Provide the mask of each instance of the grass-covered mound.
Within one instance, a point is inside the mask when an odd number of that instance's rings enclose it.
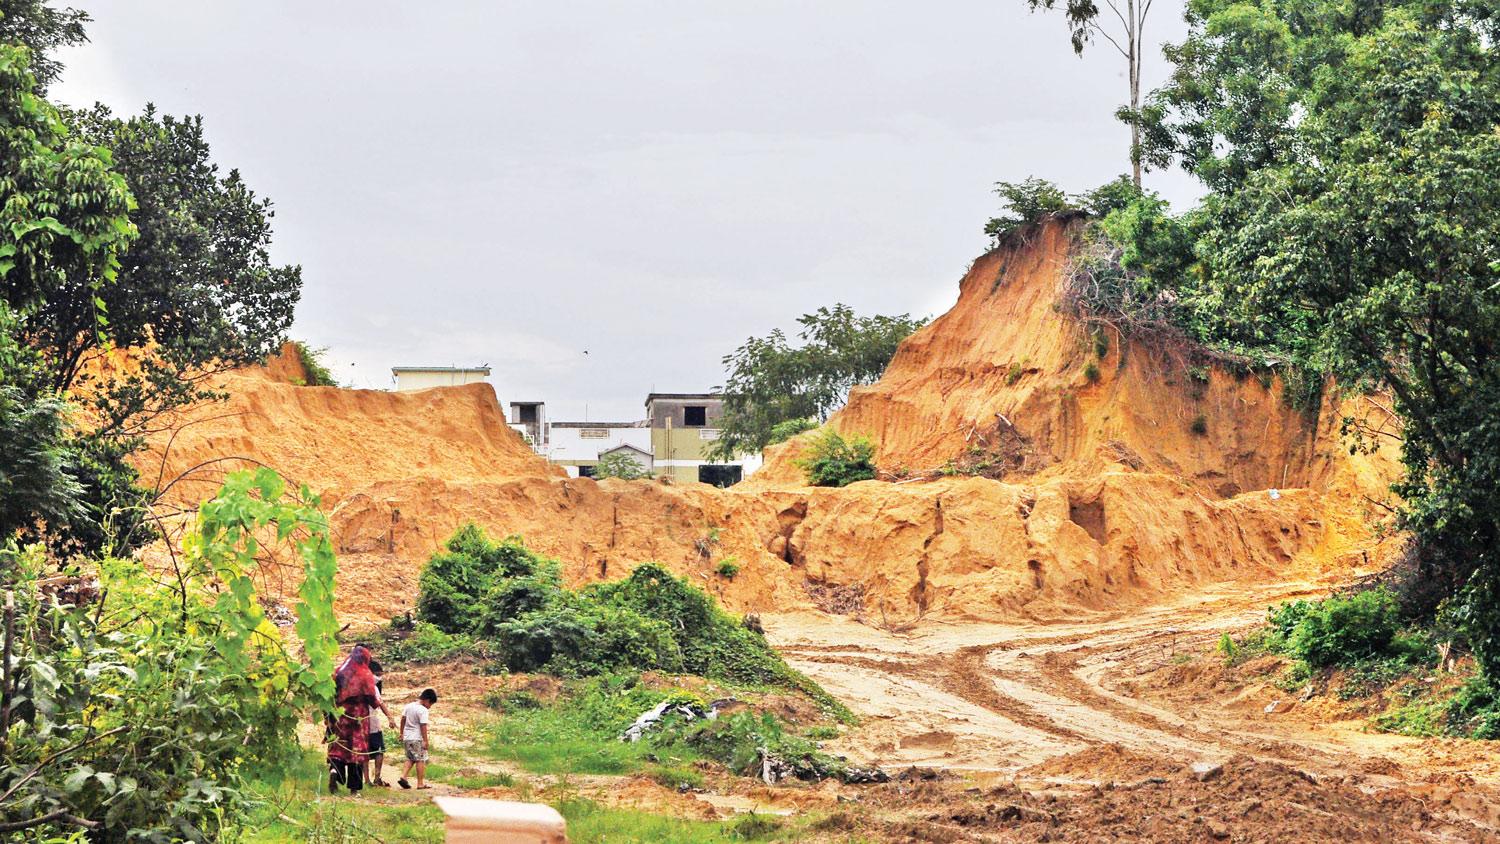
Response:
[[[407,640],[387,650],[393,658],[432,658],[461,649],[478,649],[511,671],[548,673],[568,677],[594,676],[633,670],[655,670],[696,675],[742,686],[782,688],[802,692],[842,719],[850,719],[850,712],[808,678],[788,666],[761,635],[719,607],[714,599],[654,563],[642,565],[624,580],[569,590],[562,585],[558,563],[529,550],[517,536],[495,543],[473,524],[462,527],[424,567],[419,583],[418,623]]]

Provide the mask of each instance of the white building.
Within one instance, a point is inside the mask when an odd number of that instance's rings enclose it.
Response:
[[[391,369],[396,391],[410,391],[449,386],[456,386],[487,381],[491,370],[488,365],[477,367],[395,367]]]
[[[647,422],[642,420],[631,422],[553,422],[549,425],[550,440],[547,454],[551,462],[563,466],[571,477],[589,476],[602,455],[623,446],[630,446],[650,458],[651,432]],[[652,465],[648,462],[644,464],[649,469]]]

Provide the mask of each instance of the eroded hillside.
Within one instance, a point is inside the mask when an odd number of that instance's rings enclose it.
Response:
[[[459,524],[472,519],[495,535],[520,534],[535,548],[560,559],[571,583],[619,577],[652,559],[690,576],[738,611],[810,608],[818,601],[887,625],[936,616],[980,619],[1051,618],[1129,607],[1196,584],[1365,565],[1374,543],[1367,497],[1382,497],[1396,466],[1390,454],[1352,455],[1339,442],[1337,408],[1310,415],[1284,405],[1277,383],[1209,368],[1194,371],[1180,359],[1110,337],[1106,348],[1054,306],[1072,237],[1067,223],[1054,222],[974,262],[955,307],[907,340],[878,384],[857,390],[831,425],[876,436],[882,468],[917,475],[952,462],[960,469],[977,461],[1011,467],[1002,479],[963,476],[859,483],[843,489],[808,489],[793,464],[797,441],[775,450],[763,471],[736,488],[564,478],[505,426],[499,403],[487,384],[403,394],[294,386],[295,372],[240,373],[227,379],[228,403],[206,408],[154,440],[142,475],[169,479],[193,470],[170,494],[180,504],[200,498],[237,458],[265,463],[325,494],[340,552],[339,610],[351,620],[380,621],[412,605],[422,562]],[[715,575],[717,563],[732,556],[741,568],[733,581]]]

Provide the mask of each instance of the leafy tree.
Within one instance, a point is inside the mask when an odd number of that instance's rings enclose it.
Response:
[[[61,396],[47,377],[45,356],[26,342],[27,328],[46,301],[44,292],[69,277],[88,321],[78,329],[96,337],[104,326],[106,305],[99,295],[117,278],[119,256],[136,232],[126,216],[131,200],[123,180],[110,170],[111,154],[70,136],[58,112],[37,96],[26,48],[0,43],[0,174],[0,283],[0,426],[5,432],[5,461],[0,466],[5,503],[0,521],[0,540],[45,521],[49,532],[58,532],[88,522],[85,485],[88,465],[74,450]]]
[[[1143,29],[1153,0],[1126,0],[1118,4],[1113,0],[1104,0],[1120,28],[1111,32],[1114,22],[1107,19],[1108,26],[1100,24],[1101,10],[1094,0],[1066,0],[1065,13],[1070,32],[1071,44],[1076,54],[1081,56],[1085,47],[1097,37],[1105,39],[1127,62],[1130,105],[1116,112],[1131,128],[1131,145],[1132,183],[1138,190],[1142,183],[1140,98]],[[1025,0],[1033,13],[1039,9],[1053,10],[1058,0]]]
[[[15,317],[10,334],[37,353],[32,394],[67,395],[82,406],[87,423],[67,434],[73,477],[81,485],[82,516],[57,527],[52,541],[66,551],[125,551],[149,539],[142,512],[150,494],[136,487],[137,476],[126,460],[168,410],[217,397],[207,382],[223,369],[261,360],[279,346],[300,293],[300,270],[272,265],[269,256],[271,206],[248,189],[235,171],[221,177],[210,158],[200,119],[160,117],[150,107],[142,116],[121,121],[102,108],[62,115],[40,98],[36,77],[28,71],[28,55],[50,80],[59,67],[47,54],[58,46],[83,42],[86,15],[37,0],[0,0],[0,34],[7,42],[0,64],[0,166],[15,177],[0,187],[0,299]],[[120,347],[133,349],[134,365],[102,382],[96,365]]]
[[[1360,4],[1275,0],[1251,6],[1226,0],[1193,0],[1188,8],[1189,37],[1168,51],[1175,73],[1146,107],[1146,158],[1153,164],[1179,163],[1211,188],[1194,221],[1203,309],[1224,315],[1216,331],[1229,341],[1290,355],[1307,367],[1388,391],[1403,425],[1405,523],[1421,542],[1421,578],[1458,596],[1470,639],[1488,676],[1500,676],[1500,539],[1492,504],[1500,498],[1500,355],[1500,103],[1500,25],[1492,4],[1462,0]],[[1356,437],[1370,433],[1345,420]]]
[[[720,423],[720,435],[710,452],[713,460],[729,461],[739,454],[759,451],[772,442],[776,425],[789,421],[810,419],[823,420],[844,404],[852,387],[873,382],[881,376],[901,341],[927,321],[907,315],[860,317],[842,303],[798,318],[800,346],[792,346],[779,328],[762,338],[751,338],[723,360],[729,374],[724,387],[724,415]]]
[[[650,473],[646,469],[639,461],[624,452],[616,451],[602,456],[596,465],[594,477],[599,478],[616,478],[624,480],[635,480],[650,477]]]
[[[63,66],[50,55],[59,47],[80,45],[88,41],[84,25],[90,20],[88,14],[75,8],[53,8],[47,0],[0,0],[0,42],[25,45],[32,51],[31,65],[39,93],[45,93],[46,88],[57,79]]]
[[[70,115],[82,137],[111,150],[115,169],[122,175],[138,206],[130,216],[141,234],[122,260],[117,284],[106,286],[99,294],[108,315],[107,335],[84,331],[90,315],[74,291],[76,279],[62,278],[58,287],[44,292],[44,303],[27,322],[27,334],[34,346],[46,350],[55,388],[65,390],[86,386],[99,421],[98,436],[129,438],[144,435],[164,411],[216,396],[205,384],[218,372],[260,361],[280,348],[300,295],[300,268],[274,265],[269,257],[272,212],[270,202],[255,195],[235,170],[223,176],[211,159],[200,117],[159,116],[150,105],[141,116],[118,120],[103,105]],[[112,346],[149,350],[140,358],[138,370],[96,386],[86,368]]]

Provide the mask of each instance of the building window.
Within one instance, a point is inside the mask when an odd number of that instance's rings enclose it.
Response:
[[[706,426],[707,420],[707,410],[706,406],[684,406],[684,427],[702,427]]]
[[[704,464],[698,466],[698,480],[703,483],[711,484],[720,487],[728,487],[740,481],[742,477],[742,468],[738,465],[718,465]]]
[[[581,465],[577,467],[579,477],[586,478],[591,478],[595,477],[596,466],[591,465]]]
[[[579,437],[587,439],[607,439],[609,435],[608,429],[592,428],[580,429]]]

